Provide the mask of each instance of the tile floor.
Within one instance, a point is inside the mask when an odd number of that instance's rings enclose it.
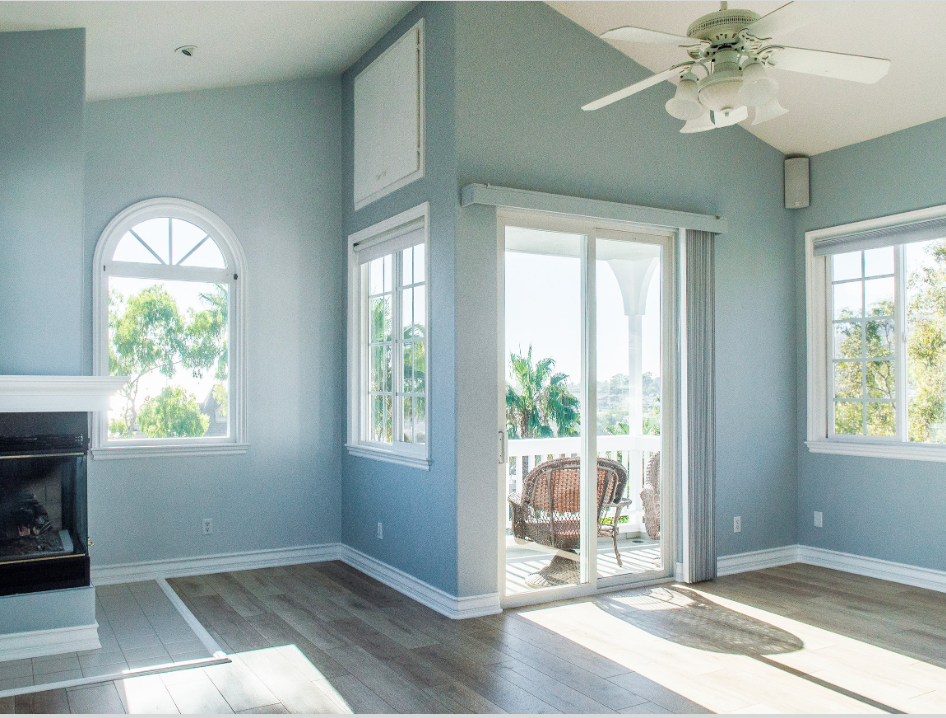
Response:
[[[101,649],[68,653],[0,663],[0,690],[4,690],[117,673],[126,670],[211,657],[209,652],[155,581],[96,587],[96,612]]]

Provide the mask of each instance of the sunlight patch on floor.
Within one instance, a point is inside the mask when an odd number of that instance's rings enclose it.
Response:
[[[715,712],[837,712],[884,713],[890,708],[906,712],[946,712],[946,669],[789,618],[683,586],[650,588],[646,593],[523,611],[519,615],[615,662]],[[712,642],[714,618],[723,617],[750,627],[748,636],[720,637],[721,650],[708,650],[684,630],[685,622],[668,620],[668,611],[691,611],[705,641]],[[783,635],[800,649],[752,655],[751,626],[757,626],[763,643]],[[734,640],[746,640],[746,651],[733,648]]]
[[[230,654],[231,663],[186,670],[180,670],[116,680],[124,706],[129,714],[156,713],[221,713],[257,709],[280,704],[291,712],[349,714],[354,712],[349,703],[296,645],[285,645]]]

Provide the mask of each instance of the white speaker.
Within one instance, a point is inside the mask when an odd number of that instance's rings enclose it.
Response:
[[[792,209],[808,207],[810,203],[809,174],[809,157],[798,157],[784,160],[784,184],[785,208]]]

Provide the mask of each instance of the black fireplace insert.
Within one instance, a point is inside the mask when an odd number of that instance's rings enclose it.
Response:
[[[6,595],[77,587],[90,585],[90,569],[87,529],[87,460],[89,448],[88,414],[82,413],[58,413],[0,413],[0,595]]]

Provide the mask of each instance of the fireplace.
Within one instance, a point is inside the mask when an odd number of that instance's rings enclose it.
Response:
[[[0,596],[90,586],[90,563],[88,554],[86,466],[89,446],[89,414],[77,412],[18,412],[0,414]]]

